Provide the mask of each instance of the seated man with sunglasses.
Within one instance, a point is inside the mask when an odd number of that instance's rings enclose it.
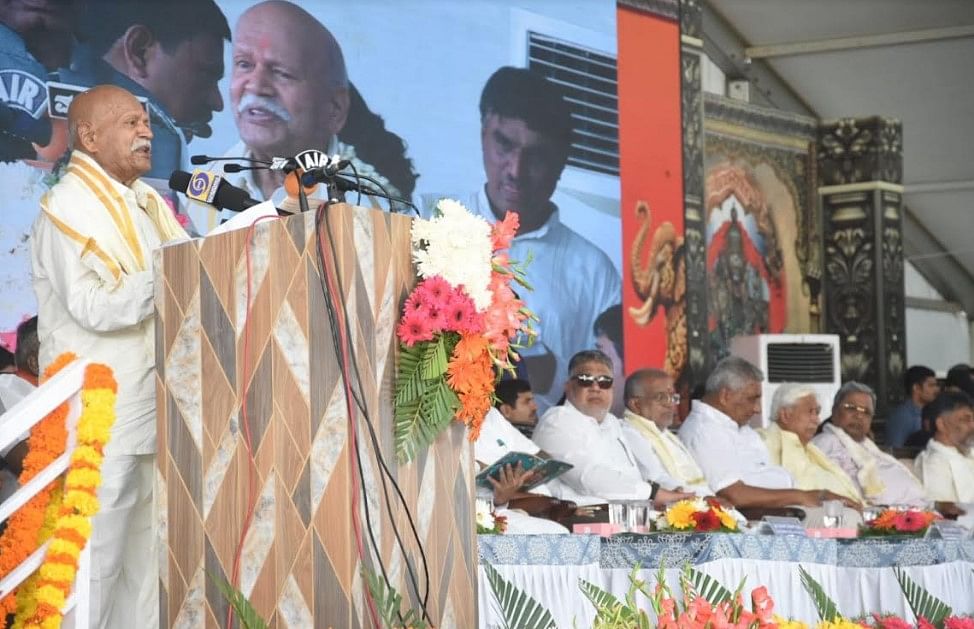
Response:
[[[703,399],[694,401],[690,413],[680,429],[679,436],[703,471],[709,486],[717,491],[717,496],[752,514],[764,510],[798,506],[806,510],[806,522],[814,522],[820,515],[820,508],[827,500],[851,501],[826,489],[808,490],[797,489],[793,477],[782,467],[772,464],[768,450],[758,433],[749,426],[749,420],[761,411],[762,371],[741,358],[730,356],[720,361],[707,379]]]
[[[692,495],[662,489],[658,483],[644,481],[637,460],[624,435],[621,421],[609,412],[613,395],[612,361],[602,351],[586,350],[573,355],[569,363],[569,378],[565,386],[566,399],[563,405],[552,407],[544,415],[534,433],[533,441],[554,458],[573,464],[573,468],[551,483],[562,499],[570,499],[579,504],[590,504],[594,501],[654,500],[658,505]]]
[[[652,478],[668,489],[690,492],[702,497],[714,496],[715,492],[709,487],[703,472],[688,450],[670,429],[676,417],[681,395],[675,392],[674,379],[666,372],[659,369],[643,369],[631,374],[626,381],[624,390],[625,410],[623,416],[623,431],[632,450],[644,478]]]
[[[812,439],[811,443],[842,468],[854,482],[866,501],[873,505],[905,505],[922,507],[927,504],[928,498],[921,483],[907,467],[882,450],[868,437],[875,408],[875,393],[866,385],[852,381],[844,384],[837,393],[834,399],[831,419],[822,424],[819,434]]]

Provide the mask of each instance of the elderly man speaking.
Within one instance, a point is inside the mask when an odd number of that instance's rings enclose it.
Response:
[[[118,384],[115,422],[105,453],[99,494],[100,510],[94,519],[92,537],[91,620],[94,627],[149,627],[158,625],[156,553],[153,546],[152,497],[156,443],[154,363],[154,294],[150,252],[163,243],[187,237],[163,199],[152,188],[138,179],[151,168],[151,132],[146,111],[131,93],[115,86],[99,85],[74,98],[67,114],[73,152],[65,175],[41,200],[41,209],[31,235],[33,283],[38,302],[41,367],[45,367],[66,351],[111,366]]]

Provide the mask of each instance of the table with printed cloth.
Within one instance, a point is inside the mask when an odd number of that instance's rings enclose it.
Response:
[[[802,565],[824,588],[845,616],[858,616],[865,612],[882,611],[912,618],[891,568],[899,565],[911,579],[951,606],[956,614],[974,614],[974,542],[904,538],[818,539],[805,537],[744,534],[653,534],[645,535],[619,535],[609,538],[587,535],[479,535],[479,626],[483,629],[504,626],[482,565],[489,562],[499,573],[547,607],[559,628],[590,627],[595,611],[578,588],[578,579],[585,579],[620,597],[628,591],[631,568],[640,565],[640,578],[654,584],[658,569],[663,564],[669,585],[678,594],[678,576],[687,562],[732,590],[746,577],[745,594],[764,584],[774,600],[777,614],[812,623],[818,618],[812,601],[802,586],[797,566]]]

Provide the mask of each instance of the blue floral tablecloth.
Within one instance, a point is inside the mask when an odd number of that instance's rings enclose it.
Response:
[[[578,565],[598,563],[602,568],[630,568],[638,563],[644,568],[678,567],[687,562],[699,564],[727,558],[766,560],[862,567],[922,566],[961,560],[974,562],[974,540],[952,541],[905,538],[821,539],[796,536],[781,536],[742,534],[671,534],[619,535],[605,539],[592,535],[483,535],[478,538],[480,562],[496,565]]]

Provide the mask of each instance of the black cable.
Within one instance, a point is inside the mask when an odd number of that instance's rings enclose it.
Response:
[[[355,396],[353,384],[346,371],[344,358],[341,348],[341,333],[334,307],[334,299],[325,275],[324,257],[321,240],[321,224],[329,201],[320,206],[316,213],[315,224],[316,249],[319,267],[319,283],[325,299],[326,311],[329,319],[332,342],[342,379],[347,383],[354,400]],[[365,484],[358,437],[353,433],[356,459],[360,479],[366,528],[371,546],[384,581],[388,588],[392,587],[374,534]],[[303,212],[308,211],[308,202],[303,186],[299,186],[299,203]],[[356,422],[351,418],[351,431],[356,431]],[[339,298],[344,301],[342,291],[339,283]],[[396,611],[400,621],[405,622],[399,610]]]
[[[358,384],[358,391],[352,388],[354,398],[361,411],[370,435],[376,459],[385,476],[393,485],[404,510],[422,559],[426,587],[422,599],[422,606],[424,617],[430,619],[427,609],[429,594],[429,574],[428,561],[411,513],[402,491],[382,455],[380,445],[367,407],[361,397],[363,389],[361,374],[353,345],[350,341],[349,346],[350,361]],[[389,498],[387,481],[383,478],[382,483],[387,512],[395,536],[402,553],[416,597],[420,598],[419,587],[407,552],[392,512],[392,503]],[[349,320],[347,304],[338,270],[338,261],[330,222],[326,217],[324,221],[332,252],[332,257],[336,272],[340,300],[346,324]]]

